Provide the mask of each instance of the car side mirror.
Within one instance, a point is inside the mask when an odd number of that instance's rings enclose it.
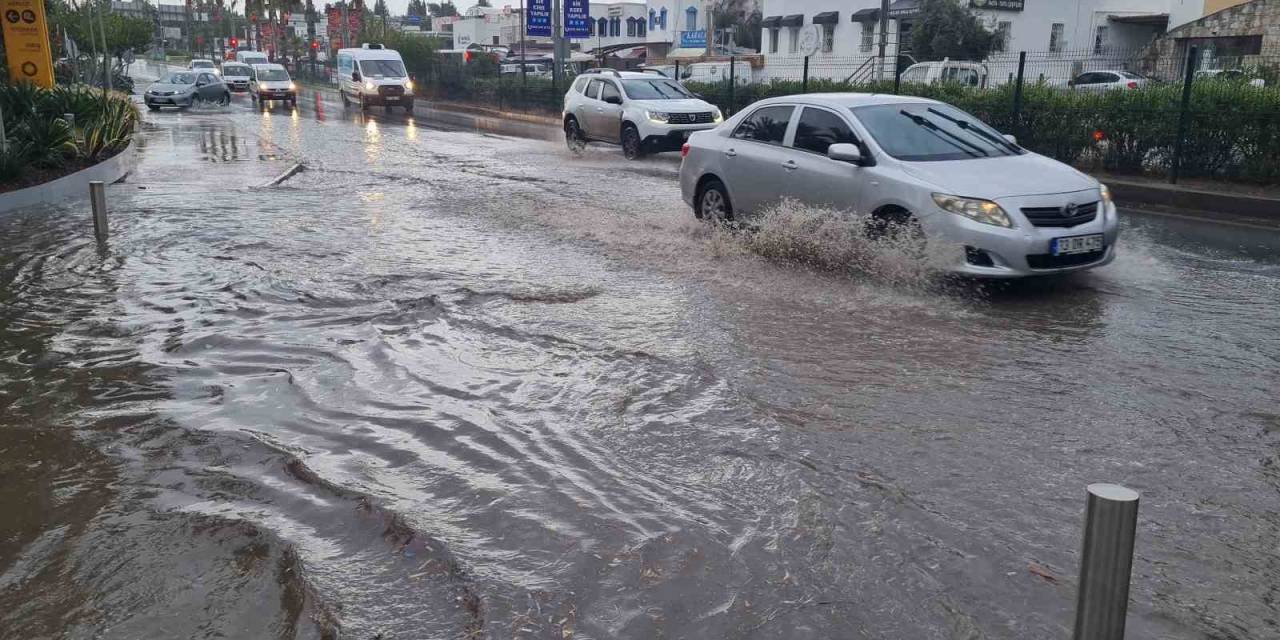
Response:
[[[359,71],[353,71],[351,76],[353,81],[357,82],[361,81],[361,75]]]
[[[829,145],[827,152],[828,157],[833,160],[855,164],[861,164],[863,160],[863,156],[861,150],[857,145],[848,143],[837,143]]]
[[[1003,134],[1003,138],[1009,142],[1016,145],[1017,143],[1017,139],[1015,135],[1011,134]]]
[[[612,96],[612,95],[604,98],[604,102],[615,105],[622,105],[622,100],[620,96]]]

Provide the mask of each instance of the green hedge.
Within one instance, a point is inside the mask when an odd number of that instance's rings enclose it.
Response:
[[[0,85],[0,108],[4,111],[7,151],[0,151],[0,184],[18,183],[32,168],[54,174],[103,160],[125,148],[131,140],[138,118],[137,111],[127,95],[79,86],[44,89],[28,83]]]
[[[1021,116],[1014,122],[1012,85],[983,90],[948,84],[930,85],[901,85],[900,94],[934,98],[970,112],[1002,131],[1014,133],[1026,148],[1077,166],[1114,172],[1161,174],[1171,169],[1178,130],[1182,85],[1158,84],[1134,90],[1095,92],[1071,91],[1040,84],[1024,85]],[[1188,133],[1182,159],[1182,174],[1267,183],[1280,183],[1280,89],[1255,87],[1238,83],[1204,81],[1193,85]],[[733,107],[739,109],[759,99],[801,93],[800,81],[778,81],[734,88]],[[809,92],[848,91],[893,93],[892,82],[857,87],[834,81],[814,79],[809,82]],[[688,83],[688,87],[726,110],[730,108],[727,83],[710,84]],[[1094,141],[1095,131],[1102,133],[1102,141]]]

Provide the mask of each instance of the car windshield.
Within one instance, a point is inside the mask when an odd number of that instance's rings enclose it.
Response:
[[[169,84],[184,85],[195,84],[196,73],[171,73],[165,80],[164,82]]]
[[[403,63],[398,60],[363,60],[359,62],[363,75],[375,78],[401,78],[407,75]]]
[[[208,61],[201,61],[197,60],[192,62],[192,68],[215,68],[215,66],[212,62]]]
[[[852,108],[854,113],[886,153],[898,159],[908,161],[938,161],[1019,155],[1026,152],[973,116],[953,107],[940,104],[926,104],[901,103]]]
[[[269,69],[267,70],[259,70],[257,73],[257,80],[262,81],[287,81],[290,79],[288,73],[282,69]]]
[[[677,83],[671,80],[664,79],[642,80],[623,80],[623,85],[626,93],[631,99],[642,100],[684,99],[692,97],[690,93]]]
[[[236,65],[224,65],[223,70],[223,75],[228,76],[250,76],[250,71],[249,67]]]
[[[1130,72],[1124,71],[1120,71],[1119,74],[1123,77],[1127,79],[1137,80],[1141,80],[1146,79],[1144,76]]]

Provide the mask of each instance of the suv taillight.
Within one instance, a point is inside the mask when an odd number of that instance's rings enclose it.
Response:
[[[681,150],[681,157],[683,158],[688,155],[691,146],[687,142],[682,145]]]
[[[1131,89],[1135,89],[1138,88],[1138,84],[1134,81],[1131,81],[1127,83],[1127,87]]]

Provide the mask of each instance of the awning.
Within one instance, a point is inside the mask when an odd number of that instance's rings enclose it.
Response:
[[[879,16],[880,10],[877,8],[869,8],[856,11],[852,15],[852,22],[875,22],[879,20]]]
[[[1167,27],[1169,20],[1169,14],[1122,15],[1113,15],[1108,16],[1109,22],[1118,23],[1161,27]]]
[[[678,58],[697,58],[705,56],[706,52],[706,48],[674,48],[667,53],[666,57],[667,59]]]
[[[909,17],[920,13],[920,0],[896,0],[889,6],[888,13],[889,18],[895,18]]]
[[[771,16],[763,19],[761,24],[763,28],[769,29],[778,28],[782,19],[782,16]]]
[[[646,57],[646,47],[635,47],[630,49],[619,51],[615,54],[618,58],[629,59],[642,59]]]
[[[837,24],[839,20],[839,13],[834,11],[830,12],[822,12],[814,15],[811,21],[814,24]]]
[[[788,15],[782,18],[779,25],[786,27],[797,27],[802,26],[804,22],[804,18],[803,14],[791,14],[793,15]]]

